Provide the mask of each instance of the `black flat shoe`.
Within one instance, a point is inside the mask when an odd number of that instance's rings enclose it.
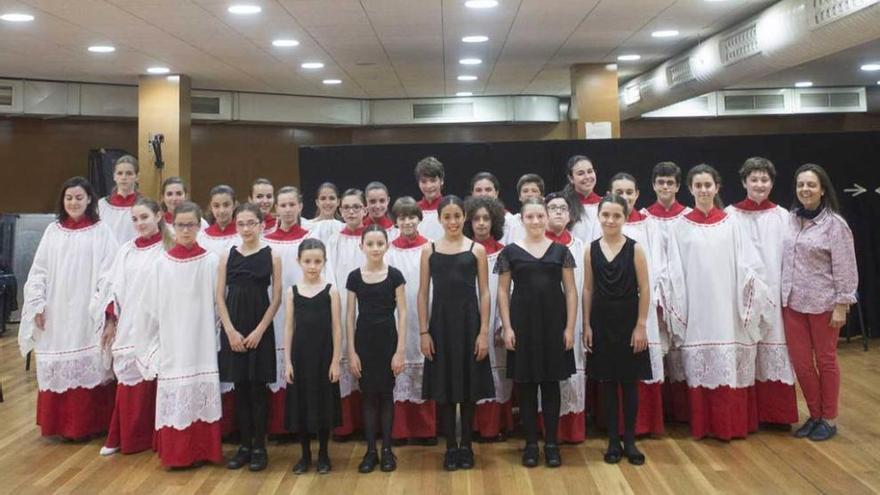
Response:
[[[458,454],[458,465],[460,469],[467,470],[474,468],[475,462],[474,453],[471,447],[464,447],[459,449]]]
[[[318,474],[328,474],[331,470],[331,463],[329,457],[319,455],[316,466]]]
[[[302,457],[293,467],[292,472],[295,474],[300,475],[305,473],[309,471],[311,464],[311,458]],[[320,459],[319,461],[319,467],[320,465]]]
[[[268,465],[268,456],[267,452],[265,448],[256,448],[252,450],[250,463],[248,467],[250,471],[255,472],[261,471],[265,469]]]
[[[813,441],[823,441],[828,440],[835,436],[837,432],[837,427],[829,424],[823,420],[819,420],[815,428],[813,429],[808,438]]]
[[[379,461],[379,459],[376,451],[367,451],[358,467],[358,471],[363,474],[373,472],[375,468]]]
[[[553,468],[560,467],[562,464],[561,456],[559,446],[555,444],[545,444],[544,448],[545,464],[548,467]]]
[[[454,448],[446,450],[444,457],[443,468],[447,471],[455,471],[459,468],[458,461],[458,449]]]
[[[623,452],[619,444],[617,445],[609,445],[608,449],[605,453],[603,457],[605,463],[612,464],[616,464],[620,462],[623,457]]]
[[[645,456],[638,450],[634,444],[625,447],[624,454],[628,461],[632,465],[643,465],[645,462]]]
[[[821,419],[815,418],[809,418],[803,425],[796,430],[793,434],[796,438],[805,438],[809,437],[818,424]]]
[[[227,462],[227,468],[232,470],[236,470],[241,468],[247,464],[251,461],[251,449],[242,446],[238,450],[234,457]]]
[[[526,445],[522,457],[522,465],[529,468],[536,467],[538,464],[539,450],[537,445]]]
[[[390,448],[383,448],[381,454],[380,470],[383,472],[390,472],[395,471],[397,466],[396,461],[396,457]]]

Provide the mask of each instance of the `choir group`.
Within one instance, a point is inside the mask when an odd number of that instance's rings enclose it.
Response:
[[[474,175],[466,199],[444,194],[444,165],[434,157],[423,158],[414,168],[422,200],[402,196],[392,203],[387,186],[379,182],[341,192],[330,182],[318,187],[315,218],[304,220],[301,191],[257,178],[242,204],[227,184],[212,188],[207,212],[187,200],[186,184],[177,176],[164,180],[159,203],[137,192],[138,162],[133,156],[120,157],[113,168],[113,194],[99,200],[87,180],[75,176],[62,185],[56,219],[44,232],[27,279],[19,336],[21,353],[35,352],[38,379],[37,420],[43,435],[82,439],[109,431],[100,455],[155,450],[166,468],[224,461],[220,440],[235,434],[242,444],[226,467],[267,468],[267,435],[298,434],[303,453],[292,469],[299,474],[312,469],[311,438],[318,438],[317,473],[329,473],[328,439],[363,431],[367,445],[359,472],[395,470],[394,440],[431,444],[445,434],[444,470],[474,467],[474,439],[503,440],[513,429],[516,410],[525,436],[522,465],[536,467],[542,454],[546,467],[561,466],[560,444],[584,441],[588,413],[608,430],[607,462],[645,463],[635,437],[663,433],[664,420],[687,421],[695,438],[742,439],[763,423],[789,425],[798,421],[794,379],[799,381],[810,415],[794,436],[819,441],[835,436],[840,375],[836,355],[837,334],[856,298],[857,276],[852,234],[841,215],[829,175],[811,163],[797,169],[791,212],[769,201],[777,170],[767,158],[748,158],[739,171],[746,198],[725,208],[719,201],[720,174],[705,163],[691,168],[684,179],[674,162],[657,163],[650,179],[657,201],[640,211],[638,181],[627,172],[613,175],[603,197],[593,161],[579,154],[568,161],[566,189],[546,194],[542,177],[526,173],[515,186],[522,208],[511,214],[498,199],[502,184],[489,171]],[[681,184],[694,196],[692,209],[676,202]]]

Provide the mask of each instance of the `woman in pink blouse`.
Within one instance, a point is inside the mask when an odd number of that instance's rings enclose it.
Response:
[[[790,356],[796,375],[809,409],[810,417],[795,433],[796,438],[807,437],[814,441],[828,440],[835,435],[840,383],[840,372],[836,352],[840,328],[844,325],[850,305],[856,302],[858,279],[852,234],[846,222],[838,213],[838,203],[831,180],[823,168],[814,164],[805,164],[795,172],[795,201],[791,211],[784,243],[781,287],[785,332]]]

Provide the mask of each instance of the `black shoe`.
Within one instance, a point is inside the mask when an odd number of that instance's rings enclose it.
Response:
[[[555,444],[545,444],[544,448],[545,464],[548,467],[553,468],[560,467],[562,463],[559,446]]]
[[[474,453],[471,447],[461,447],[458,452],[458,466],[460,469],[467,470],[474,468],[475,462]]]
[[[373,472],[375,468],[379,461],[379,459],[376,451],[367,451],[358,467],[358,471],[363,474]]]
[[[250,463],[248,467],[250,471],[255,472],[261,471],[265,469],[268,465],[268,456],[267,452],[265,448],[254,448],[252,451]]]
[[[310,469],[311,463],[311,458],[303,457],[295,464],[292,470],[293,473],[299,475],[306,473]],[[319,467],[320,465],[320,458],[319,460]]]
[[[238,449],[238,450],[234,457],[227,462],[227,468],[233,470],[240,469],[251,461],[251,449],[243,446]]]
[[[396,457],[393,452],[391,448],[382,448],[381,454],[380,469],[383,472],[391,472],[395,470],[397,466],[396,461]]]
[[[824,441],[830,439],[836,435],[837,431],[837,427],[829,424],[824,420],[820,419],[815,427],[809,435],[809,439],[813,441]]]
[[[627,458],[629,463],[633,465],[643,465],[645,462],[645,456],[636,448],[635,444],[630,444],[632,445],[627,445],[624,449],[624,454]]]
[[[443,468],[447,471],[455,471],[459,468],[458,459],[458,449],[454,448],[448,448],[444,456]]]
[[[796,438],[804,438],[809,437],[818,424],[821,419],[815,418],[809,418],[801,427],[796,430],[793,434]]]
[[[522,457],[522,465],[530,468],[538,466],[539,450],[537,444],[527,444],[524,450]]]
[[[318,474],[328,474],[331,470],[331,464],[330,460],[328,456],[319,454],[316,466]]]
[[[616,464],[620,462],[623,456],[623,451],[619,444],[610,444],[603,458],[605,463],[612,464]]]

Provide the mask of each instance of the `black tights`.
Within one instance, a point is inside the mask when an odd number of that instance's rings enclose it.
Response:
[[[330,434],[330,430],[327,428],[322,428],[318,430],[319,450],[318,455],[319,459],[328,457],[328,443]],[[306,459],[311,459],[311,435],[307,430],[304,424],[300,431],[300,440],[302,451],[302,457]]]
[[[442,405],[443,409],[442,419],[443,423],[443,429],[446,436],[446,444],[447,450],[460,447],[465,448],[471,448],[473,436],[473,423],[476,407],[474,403],[447,403]],[[456,406],[460,406],[461,422],[461,440],[460,445],[457,441],[456,428]]]
[[[382,446],[383,449],[391,449],[391,440],[394,408],[392,391],[385,392],[368,392],[363,393],[363,414],[365,438],[367,442],[368,451],[376,451],[376,430],[377,422],[381,422]]]
[[[267,405],[268,391],[265,383],[259,382],[246,381],[246,382],[235,382],[235,408],[239,426],[242,447],[258,449],[265,449],[266,441]]]
[[[618,407],[618,386],[623,390],[624,446],[635,446],[635,425],[638,408],[637,382],[627,382],[605,381],[601,383],[603,388],[603,401],[608,432],[609,445],[620,445]]]
[[[540,386],[541,398],[541,406],[543,415],[545,444],[556,445],[557,438],[561,401],[559,382],[553,381],[552,382],[530,383],[517,383],[517,396],[520,406],[520,412],[526,436],[526,445],[537,445],[538,390]]]

